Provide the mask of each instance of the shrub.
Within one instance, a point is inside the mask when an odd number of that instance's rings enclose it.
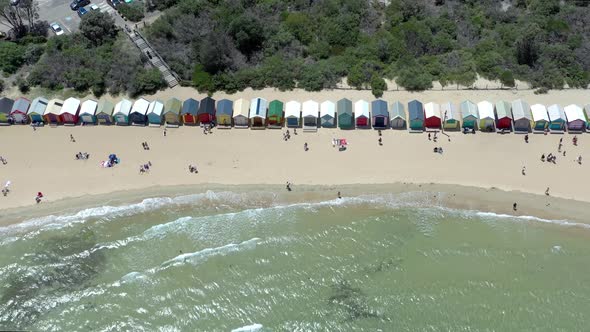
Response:
[[[139,22],[145,17],[144,12],[144,7],[143,3],[138,1],[139,2],[134,2],[130,4],[123,3],[117,7],[120,14],[127,19],[132,22]]]
[[[9,42],[0,42],[0,70],[8,74],[12,74],[16,72],[24,63],[25,48],[15,43]]]

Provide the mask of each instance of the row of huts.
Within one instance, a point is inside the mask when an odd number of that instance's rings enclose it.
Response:
[[[320,103],[310,100],[304,102],[290,101],[285,103],[276,99],[270,102],[260,97],[250,101],[243,99],[233,101],[226,99],[216,101],[209,96],[199,101],[192,98],[182,101],[173,97],[165,101],[157,100],[151,101],[141,98],[134,101],[123,99],[118,102],[87,100],[83,102],[75,98],[46,100],[43,96],[30,101],[25,98],[12,99],[0,97],[0,123],[11,124],[41,123],[74,125],[79,124],[172,126],[206,124],[214,123],[222,128],[263,128],[302,127],[304,131],[314,131],[321,127],[338,127],[342,129],[367,128],[384,129],[390,128],[417,131],[436,129],[457,130],[463,128],[486,131],[505,130],[519,132],[562,132],[566,131],[580,132],[590,128],[590,104],[583,107],[573,104],[563,107],[556,104],[547,107],[541,104],[528,105],[524,100],[490,102],[482,101],[476,104],[470,101],[463,101],[457,106],[451,102],[440,104],[431,102],[424,104],[417,100],[410,101],[406,106],[398,101],[390,104],[380,99],[369,102],[362,100],[354,102],[345,98],[336,102],[326,101]]]

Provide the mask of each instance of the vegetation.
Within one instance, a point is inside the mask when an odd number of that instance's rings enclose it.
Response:
[[[130,3],[122,3],[116,8],[122,16],[132,22],[137,22],[141,21],[144,17],[144,7],[143,3],[139,1],[137,1]]]
[[[25,55],[25,48],[15,43],[9,42],[2,42],[0,45],[0,70],[7,74],[13,74],[22,66],[25,61],[24,57]]]

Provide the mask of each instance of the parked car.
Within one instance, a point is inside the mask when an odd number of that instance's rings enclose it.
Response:
[[[121,4],[121,1],[119,0],[109,0],[108,3],[114,8],[115,8]]]
[[[90,11],[100,11],[100,8],[95,4],[90,4],[89,9],[90,7]]]
[[[88,10],[84,7],[80,7],[77,12],[80,18],[84,17],[82,16],[88,13]]]
[[[90,2],[89,0],[75,0],[70,4],[70,8],[73,10],[78,10],[78,9],[87,5],[91,3]]]
[[[54,33],[58,36],[59,36],[65,33],[64,32],[60,25],[58,23],[54,22],[55,23],[50,24],[50,27]]]

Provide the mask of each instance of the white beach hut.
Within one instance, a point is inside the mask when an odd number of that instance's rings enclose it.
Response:
[[[250,129],[266,129],[266,122],[268,110],[269,105],[267,100],[263,98],[256,98],[252,100],[250,106],[249,113]]]
[[[96,111],[98,106],[98,102],[94,100],[87,100],[82,103],[80,110],[79,119],[80,117],[80,122],[84,125],[96,124]]]
[[[531,105],[531,112],[533,123],[533,133],[544,133],[546,128],[547,128],[550,121],[547,111],[547,109],[544,105],[540,104]]]
[[[319,104],[312,100],[308,100],[303,103],[302,106],[303,130],[304,131],[308,131],[313,132],[317,131],[318,126],[319,110]]]
[[[369,103],[364,100],[359,100],[354,103],[354,110],[355,124],[356,128],[369,129],[371,128],[370,120],[370,116]]]
[[[291,127],[295,128],[300,127],[301,111],[301,105],[299,102],[295,101],[290,101],[286,103],[285,108],[285,118],[287,127]]]
[[[479,116],[479,127],[480,131],[495,132],[495,119],[494,106],[491,102],[487,101],[482,101],[477,104]]]
[[[335,118],[336,120],[336,105],[334,102],[330,101],[325,101],[320,104],[320,123],[322,127],[329,127],[327,128],[335,127],[336,123]]]
[[[567,121],[566,116],[564,110],[561,106],[557,104],[553,104],[548,107],[547,111],[549,119],[549,129],[551,133],[564,133],[566,127]]]
[[[249,127],[249,108],[250,102],[241,98],[235,101],[234,103],[233,116],[234,128],[239,128],[244,129]]]
[[[441,105],[441,113],[443,121],[443,128],[447,130],[451,129],[456,130],[460,129],[460,125],[461,117],[456,106],[450,102],[446,102]]]
[[[525,134],[529,132],[532,126],[532,117],[530,107],[528,103],[521,99],[519,99],[512,102],[512,110],[514,129],[514,133],[520,133]]]
[[[123,99],[116,104],[114,109],[113,116],[116,125],[128,125],[129,123],[129,114],[131,110],[132,104],[132,102],[126,99]]]
[[[80,109],[80,104],[81,104],[80,100],[76,98],[70,97],[65,100],[61,109],[59,117],[60,117],[61,121],[64,125],[76,125],[78,122],[79,113]]]
[[[587,120],[582,109],[579,105],[572,104],[565,107],[564,110],[567,120],[567,128],[568,132],[573,133],[580,133],[584,131],[587,124]]]
[[[142,126],[147,124],[147,111],[149,107],[150,102],[144,98],[140,98],[134,102],[131,111],[129,115],[129,120],[132,125],[138,125]]]
[[[147,110],[147,115],[148,125],[151,127],[160,127],[164,119],[162,113],[163,115],[164,107],[164,103],[159,100],[155,100],[151,102],[150,103]]]

